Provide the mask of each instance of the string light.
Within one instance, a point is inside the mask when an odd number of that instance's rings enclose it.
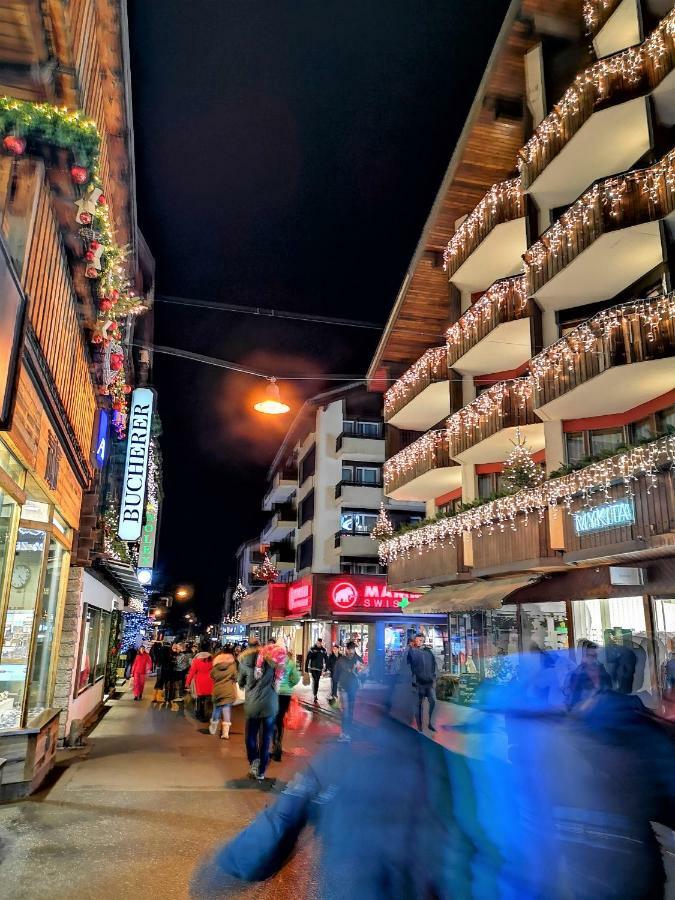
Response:
[[[453,235],[444,252],[444,270],[455,272],[474,250],[477,243],[485,237],[488,231],[500,223],[525,216],[524,201],[520,177],[493,185],[490,189]]]
[[[456,323],[449,328],[446,333],[447,344],[451,348],[462,347],[469,343],[477,343],[485,334],[485,330],[504,310],[510,301],[514,301],[514,318],[521,316],[527,308],[527,299],[524,286],[524,280],[523,275],[496,281],[476,303],[472,304]]]
[[[574,501],[578,501],[590,508],[595,497],[601,495],[602,502],[614,500],[610,488],[623,485],[626,497],[633,497],[635,483],[640,476],[646,478],[646,493],[656,488],[658,471],[663,467],[672,467],[675,456],[675,436],[666,436],[646,445],[617,455],[560,478],[550,479],[540,486],[523,490],[513,495],[488,502],[470,510],[437,521],[382,542],[378,550],[382,564],[387,565],[400,558],[405,558],[447,546],[454,546],[463,534],[475,534],[478,538],[484,533],[504,532],[507,526],[516,532],[518,516],[526,527],[530,516],[536,513],[541,522],[548,509],[563,506],[570,515]]]
[[[652,167],[605,180],[596,184],[578,199],[529,249],[524,255],[527,292],[531,294],[539,287],[535,273],[541,271],[548,260],[564,249],[574,256],[584,248],[577,239],[579,226],[586,227],[601,217],[603,208],[608,209],[611,217],[617,219],[622,215],[624,196],[631,186],[638,186],[652,208],[646,214],[635,216],[640,221],[648,215],[652,219],[664,214],[673,204],[672,193],[675,189],[675,150],[671,150],[665,157]],[[552,277],[552,273],[547,272],[545,281]]]
[[[385,394],[384,401],[384,419],[389,419],[418,393],[421,387],[438,380],[439,376],[447,372],[447,346],[429,348],[412,367],[406,371]]]
[[[609,340],[624,328],[628,328],[630,334],[636,325],[647,329],[647,342],[654,342],[657,338],[660,327],[665,323],[671,322],[675,317],[675,292],[649,299],[641,299],[622,304],[600,312],[575,328],[568,334],[544,350],[529,362],[535,387],[538,391],[547,375],[551,373],[557,379],[574,370],[580,355],[596,351],[602,343]]]
[[[618,5],[621,0],[584,0],[583,5],[583,17],[588,35],[595,33],[599,26],[600,22],[606,22],[611,14]]]
[[[394,532],[393,526],[383,502],[381,503],[377,520],[370,533],[371,538],[376,541],[381,541],[392,537]]]
[[[655,88],[672,68],[672,61],[675,57],[675,10],[672,10],[661,22],[652,34],[638,47],[630,48],[610,57],[600,60],[578,75],[549,115],[538,125],[533,135],[518,155],[518,164],[525,188],[529,186],[550,160],[572,137],[592,115],[596,108],[608,98],[611,78],[617,82],[617,89],[621,99],[625,99],[626,85],[636,89],[642,80],[647,80],[649,89]]]
[[[477,429],[483,425],[487,419],[493,418],[495,414],[501,419],[504,415],[505,399],[514,399],[520,407],[526,407],[531,404],[532,390],[532,379],[528,376],[522,378],[506,380],[495,383],[485,390],[470,403],[451,416],[447,421],[447,429],[449,434],[453,436]]]
[[[440,429],[428,432],[385,462],[383,468],[383,474],[385,493],[393,488],[394,482],[399,480],[403,476],[407,474],[419,464],[422,459],[429,459],[429,466],[434,467],[436,460],[436,453],[439,447],[448,441],[448,429]]]

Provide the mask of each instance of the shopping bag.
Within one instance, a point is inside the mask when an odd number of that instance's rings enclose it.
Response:
[[[304,686],[309,686],[311,680],[310,676],[308,672],[303,672],[302,678],[302,682]]]
[[[237,684],[236,687],[237,697],[232,705],[239,705],[244,703],[245,699],[245,693],[244,689]]]
[[[299,731],[304,731],[308,726],[311,720],[311,714],[303,708],[296,697],[292,695],[289,707],[284,719],[284,727],[290,730]]]

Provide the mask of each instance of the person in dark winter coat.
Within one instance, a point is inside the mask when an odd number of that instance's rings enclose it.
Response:
[[[246,720],[245,737],[247,756],[250,766],[250,776],[263,782],[269,759],[270,744],[272,738],[275,720],[278,710],[278,697],[276,689],[277,675],[277,666],[267,658],[258,646],[251,646],[240,657],[239,685],[245,689],[244,712]]]
[[[231,725],[231,708],[237,699],[237,665],[232,653],[222,651],[213,658],[213,666],[210,673],[213,683],[212,693],[213,711],[209,728],[210,734],[217,734],[222,724],[221,739],[228,739]]]
[[[338,644],[333,644],[331,651],[327,658],[327,669],[331,678],[331,695],[329,699],[334,702],[337,698],[337,692],[338,690],[336,676],[336,666],[340,656],[340,648]]]
[[[416,635],[408,652],[407,657],[413,678],[413,688],[417,693],[416,721],[418,729],[422,732],[423,707],[424,699],[427,699],[429,707],[429,728],[432,732],[436,730],[432,722],[432,718],[436,703],[435,685],[437,671],[436,660],[432,650],[424,645],[424,635]]]
[[[362,664],[362,660],[356,653],[356,645],[354,641],[348,641],[345,655],[339,657],[335,666],[335,678],[342,708],[342,721],[341,733],[338,740],[342,742],[351,742],[351,731],[357,692],[360,685],[359,674]]]
[[[584,640],[581,644],[581,662],[571,674],[566,688],[568,709],[572,709],[588,700],[601,691],[610,690],[612,686],[610,677],[604,666],[599,661],[599,649],[597,644],[589,640]]]
[[[322,638],[318,638],[316,642],[310,649],[307,655],[305,666],[305,671],[311,675],[314,701],[318,705],[318,692],[320,679],[324,671],[327,667],[328,656],[323,644]]]
[[[126,655],[125,673],[125,677],[128,678],[131,676],[131,672],[135,658],[139,650],[133,645],[128,648]]]
[[[212,657],[210,652],[203,650],[196,655],[190,667],[186,680],[186,686],[191,687],[195,701],[195,716],[200,721],[206,721],[207,717],[206,710],[207,701],[211,696],[213,685],[211,677]]]

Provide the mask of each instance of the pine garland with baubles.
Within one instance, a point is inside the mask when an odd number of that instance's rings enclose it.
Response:
[[[505,488],[508,492],[513,493],[525,488],[531,488],[540,485],[544,479],[544,474],[541,467],[533,461],[525,440],[521,435],[520,430],[516,429],[516,441],[512,441],[513,447],[505,461],[502,473],[502,477]]]

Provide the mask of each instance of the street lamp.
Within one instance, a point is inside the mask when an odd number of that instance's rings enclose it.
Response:
[[[282,401],[280,394],[279,388],[274,377],[271,377],[265,391],[265,399],[259,401],[254,404],[254,409],[259,412],[269,415],[279,415],[288,413],[290,410],[290,406]]]

